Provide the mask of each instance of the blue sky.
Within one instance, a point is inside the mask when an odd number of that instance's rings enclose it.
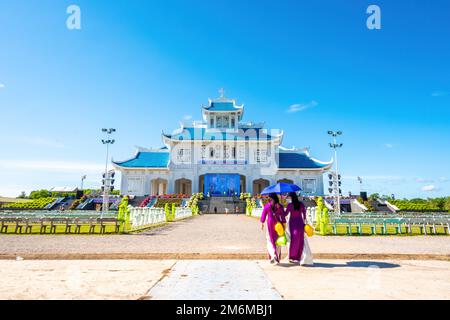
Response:
[[[325,161],[332,157],[327,130],[339,129],[344,131],[339,159],[344,180],[343,191],[360,192],[356,176],[363,177],[363,189],[399,197],[430,197],[450,195],[450,60],[450,3],[446,1],[217,1],[48,1],[0,0],[0,195],[13,196],[32,189],[79,185],[80,175],[87,174],[86,186],[98,188],[104,161],[104,149],[101,143],[100,127],[118,128],[112,154],[118,160],[129,158],[135,151],[134,146],[161,147],[160,132],[174,130],[185,116],[200,120],[200,105],[219,95],[217,89],[224,87],[227,95],[246,105],[245,120],[265,121],[268,127],[285,129],[284,146],[311,147],[312,156]],[[366,9],[371,4],[379,4],[382,14],[382,30],[368,30]],[[71,3],[81,7],[81,30],[68,30],[66,9]]]

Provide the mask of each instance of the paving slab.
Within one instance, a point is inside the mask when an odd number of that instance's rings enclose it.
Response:
[[[159,300],[277,300],[282,299],[280,295],[272,285],[265,274],[259,266],[256,261],[225,261],[198,260],[194,261],[181,261],[177,262],[171,271],[148,292],[148,299]]]

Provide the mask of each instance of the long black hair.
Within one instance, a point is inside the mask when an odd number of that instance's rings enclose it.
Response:
[[[293,206],[296,211],[300,210],[301,208],[302,203],[300,202],[296,193],[294,192],[290,192],[289,195],[291,197]]]
[[[272,200],[271,208],[274,213],[276,210],[276,205],[280,203],[279,199],[276,193],[270,193],[269,196]]]

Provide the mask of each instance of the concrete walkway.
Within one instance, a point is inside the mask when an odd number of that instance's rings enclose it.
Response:
[[[255,261],[210,261],[197,260],[195,261],[183,261],[177,262],[171,272],[161,281],[156,284],[148,293],[148,299],[169,300],[276,300],[281,299],[280,295],[274,288],[266,275]]]
[[[28,259],[198,259],[265,259],[266,255],[264,234],[261,230],[258,220],[247,216],[231,215],[207,215],[199,216],[134,235],[108,235],[104,236],[92,235],[0,235],[0,258],[9,259],[22,256]],[[411,257],[397,255],[417,255],[417,259],[425,259],[434,258],[426,255],[438,255],[445,260],[450,260],[450,236],[391,236],[355,237],[333,236],[325,237],[315,236],[309,240],[316,258],[367,258],[371,255],[377,259],[407,259]]]
[[[275,267],[264,261],[258,263],[266,273],[273,285],[284,298],[289,300],[293,299],[297,300],[328,299],[360,300],[373,299],[379,300],[402,299],[408,299],[431,300],[450,299],[450,262],[442,261],[397,261],[387,260],[377,261],[345,260],[318,260],[313,267],[300,267],[285,263]]]
[[[284,262],[279,265],[270,265],[266,259],[264,235],[257,219],[239,215],[207,215],[192,218],[135,235],[83,236],[47,235],[0,235],[0,299],[226,299],[450,299],[450,238],[445,236],[329,237],[314,236],[310,241],[316,263],[314,267],[306,268]]]
[[[202,260],[188,261],[158,260],[66,261],[21,261],[1,260],[0,265],[0,299],[123,299],[127,300],[146,299],[179,299],[183,300],[198,299],[202,300],[219,299],[337,299],[450,299],[450,262],[436,261],[392,261],[318,260],[314,267],[302,267],[285,263],[278,265],[271,265],[266,261],[238,261]]]

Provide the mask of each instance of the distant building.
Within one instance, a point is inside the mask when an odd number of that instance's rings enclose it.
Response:
[[[289,149],[282,147],[283,131],[266,129],[264,123],[243,123],[244,107],[236,104],[235,100],[225,98],[223,94],[218,99],[210,100],[208,106],[202,107],[203,120],[182,123],[180,128],[170,134],[162,133],[162,141],[165,146],[158,149],[139,148],[131,159],[124,161],[113,161],[114,167],[122,173],[121,192],[126,195],[144,196],[176,193],[189,194],[199,191],[211,196],[231,196],[246,192],[256,194],[261,192],[266,187],[281,181],[298,184],[303,190],[302,195],[324,195],[323,174],[331,168],[333,162],[322,162],[311,157],[308,149]]]

